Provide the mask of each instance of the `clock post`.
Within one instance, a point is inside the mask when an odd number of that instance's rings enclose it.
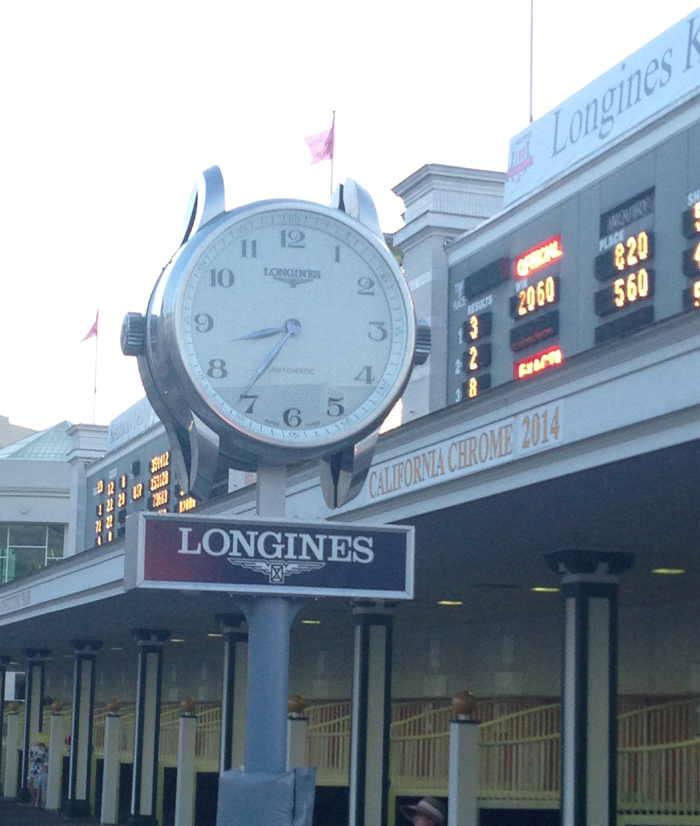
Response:
[[[413,365],[426,361],[430,347],[430,327],[417,321],[409,286],[385,242],[370,194],[350,179],[337,188],[330,207],[291,199],[263,201],[225,211],[224,182],[218,166],[201,174],[187,210],[182,245],[157,280],[146,314],[127,313],[122,329],[122,352],[136,357],[148,400],[164,426],[170,442],[175,474],[182,489],[202,501],[224,490],[229,468],[257,472],[257,516],[261,522],[245,534],[229,521],[195,537],[202,525],[176,528],[178,515],[127,520],[127,554],[135,560],[131,587],[213,587],[230,591],[246,616],[249,629],[245,770],[221,774],[217,825],[312,826],[315,769],[286,769],[290,627],[307,595],[384,599],[413,597],[413,541],[410,529],[385,529],[351,525],[334,537],[329,524],[301,528],[285,520],[286,467],[317,459],[324,499],[332,510],[349,502],[360,492],[369,471],[380,425],[405,390]],[[179,579],[175,556],[154,563],[160,574],[149,582],[144,565],[149,531],[162,530],[158,519],[183,532],[177,553],[186,554],[191,570],[208,554],[224,561],[223,573],[211,574],[210,560],[200,579]],[[381,555],[383,570],[394,569],[383,588],[371,562]],[[291,576],[311,584],[295,588],[284,582]],[[213,550],[208,537],[216,537],[220,546]],[[269,577],[269,585],[260,585],[259,576]]]

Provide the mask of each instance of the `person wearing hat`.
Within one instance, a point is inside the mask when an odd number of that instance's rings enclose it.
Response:
[[[41,732],[36,735],[33,745],[30,747],[28,755],[28,770],[27,787],[31,794],[33,807],[40,807],[42,804],[42,788],[48,763],[48,736]]]
[[[400,812],[416,826],[444,826],[446,823],[446,810],[444,804],[435,797],[429,796],[422,798],[417,804],[400,807]]]

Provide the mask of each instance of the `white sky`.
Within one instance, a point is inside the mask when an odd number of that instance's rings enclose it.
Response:
[[[390,0],[233,2],[134,0],[4,2],[0,4],[1,206],[0,413],[16,424],[39,429],[63,420],[92,422],[95,339],[80,344],[100,309],[96,422],[106,423],[143,395],[135,360],[121,355],[118,333],[126,311],[144,311],[156,277],[176,246],[190,190],[200,170],[217,163],[225,174],[228,207],[269,197],[296,197],[328,203],[330,163],[311,165],[304,137],[328,128],[336,107],[336,181],[351,175],[373,193],[385,232],[400,228],[402,203],[390,189],[426,162],[505,170],[509,139],[528,124],[529,0],[409,3]],[[669,0],[656,4],[634,0],[535,0],[534,114],[536,119],[693,10],[696,2]]]

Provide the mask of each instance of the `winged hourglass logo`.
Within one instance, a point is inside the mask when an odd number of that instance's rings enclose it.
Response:
[[[298,561],[291,562],[275,560],[264,561],[262,560],[238,559],[227,557],[227,559],[231,564],[257,571],[259,573],[267,576],[270,584],[276,584],[283,585],[285,581],[285,577],[295,574],[304,573],[313,570],[317,570],[325,567],[326,562]]]

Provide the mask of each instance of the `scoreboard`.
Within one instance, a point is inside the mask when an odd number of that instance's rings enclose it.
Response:
[[[607,346],[678,314],[700,311],[700,123],[696,123],[587,185],[535,216],[518,220],[518,215],[533,215],[538,205],[534,198],[491,220],[484,231],[477,227],[450,249],[449,278],[447,404],[473,401],[506,382],[537,381],[537,376],[556,370],[570,358],[588,349]],[[494,228],[500,224],[509,227],[497,238]]]
[[[110,543],[123,537],[127,515],[139,511],[183,513],[197,507],[197,501],[182,490],[173,474],[171,453],[167,437],[164,433],[149,441],[147,447],[115,455],[113,463],[89,469],[87,479],[87,513],[92,515],[92,522],[88,518],[86,536],[86,549]]]

